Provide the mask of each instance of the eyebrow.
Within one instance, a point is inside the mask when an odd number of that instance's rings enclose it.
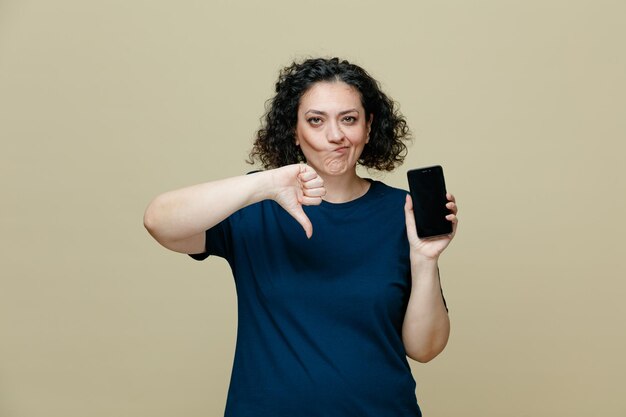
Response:
[[[319,110],[311,109],[307,111],[306,110],[305,115],[309,113],[317,114],[326,116],[328,114],[325,112]],[[351,108],[353,109],[344,110],[338,113],[340,116],[346,114],[354,112],[359,113],[357,109],[355,108]]]

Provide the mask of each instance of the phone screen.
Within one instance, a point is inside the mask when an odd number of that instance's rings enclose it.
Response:
[[[452,233],[452,223],[444,217],[451,213],[445,206],[448,201],[446,197],[446,190],[442,166],[437,165],[429,167],[414,169],[407,172],[410,191],[413,203],[413,207],[418,237],[422,238],[433,237]]]

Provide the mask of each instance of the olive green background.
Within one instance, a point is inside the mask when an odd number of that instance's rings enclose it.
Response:
[[[259,2],[131,0],[91,1],[0,0],[0,257],[0,417],[217,416],[223,412],[236,337],[236,297],[228,265],[220,258],[198,262],[160,247],[142,227],[143,210],[154,196],[170,189],[243,173],[252,168],[243,162],[280,68],[295,59],[319,55],[344,57],[366,68],[399,104],[416,136],[405,164],[394,173],[375,177],[404,188],[406,169],[437,163],[444,165],[449,190],[456,194],[460,208],[459,233],[440,261],[444,289],[450,308],[452,331],[447,349],[428,365],[411,362],[421,408],[428,417],[625,416],[626,338],[626,275],[624,241],[626,121],[626,3],[622,1],[373,1]]]

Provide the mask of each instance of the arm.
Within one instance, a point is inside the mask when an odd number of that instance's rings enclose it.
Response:
[[[424,363],[431,360],[443,351],[447,343],[450,330],[450,323],[447,311],[443,301],[439,279],[437,260],[421,259],[416,255],[411,254],[411,265],[412,287],[402,329],[402,336],[407,356],[417,361]]]
[[[407,195],[405,207],[405,215],[407,227],[407,234],[409,241],[412,284],[411,292],[402,329],[402,336],[407,356],[419,362],[428,362],[442,352],[447,343],[450,331],[450,322],[442,296],[438,271],[438,259],[442,252],[449,244],[456,232],[457,220],[457,207],[453,196],[448,194],[449,201],[446,206],[453,212],[445,218],[453,222],[453,233],[449,236],[428,240],[420,240],[417,236],[413,214],[411,198]]]
[[[290,213],[303,227],[309,238],[312,233],[312,225],[302,209],[302,205],[320,204],[325,191],[321,179],[313,169],[303,164],[295,164],[271,170],[199,184],[164,193],[156,197],[148,206],[144,215],[144,225],[150,234],[163,246],[176,252],[189,253],[199,253],[205,250],[205,231],[214,226],[236,211],[246,206],[265,199],[274,199]]]

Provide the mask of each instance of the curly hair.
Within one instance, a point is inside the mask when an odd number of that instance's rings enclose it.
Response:
[[[266,103],[266,112],[262,119],[262,125],[256,133],[254,143],[247,162],[252,164],[257,160],[267,169],[276,168],[294,163],[305,162],[305,157],[301,150],[295,143],[295,135],[298,108],[302,96],[315,83],[324,81],[331,82],[341,81],[359,90],[365,114],[373,116],[369,141],[364,148],[357,163],[363,166],[383,171],[391,171],[402,163],[407,152],[405,141],[410,140],[410,131],[405,119],[400,113],[395,102],[382,92],[378,82],[360,67],[338,58],[316,58],[306,60],[301,63],[294,63],[282,69],[275,87],[276,95]]]

